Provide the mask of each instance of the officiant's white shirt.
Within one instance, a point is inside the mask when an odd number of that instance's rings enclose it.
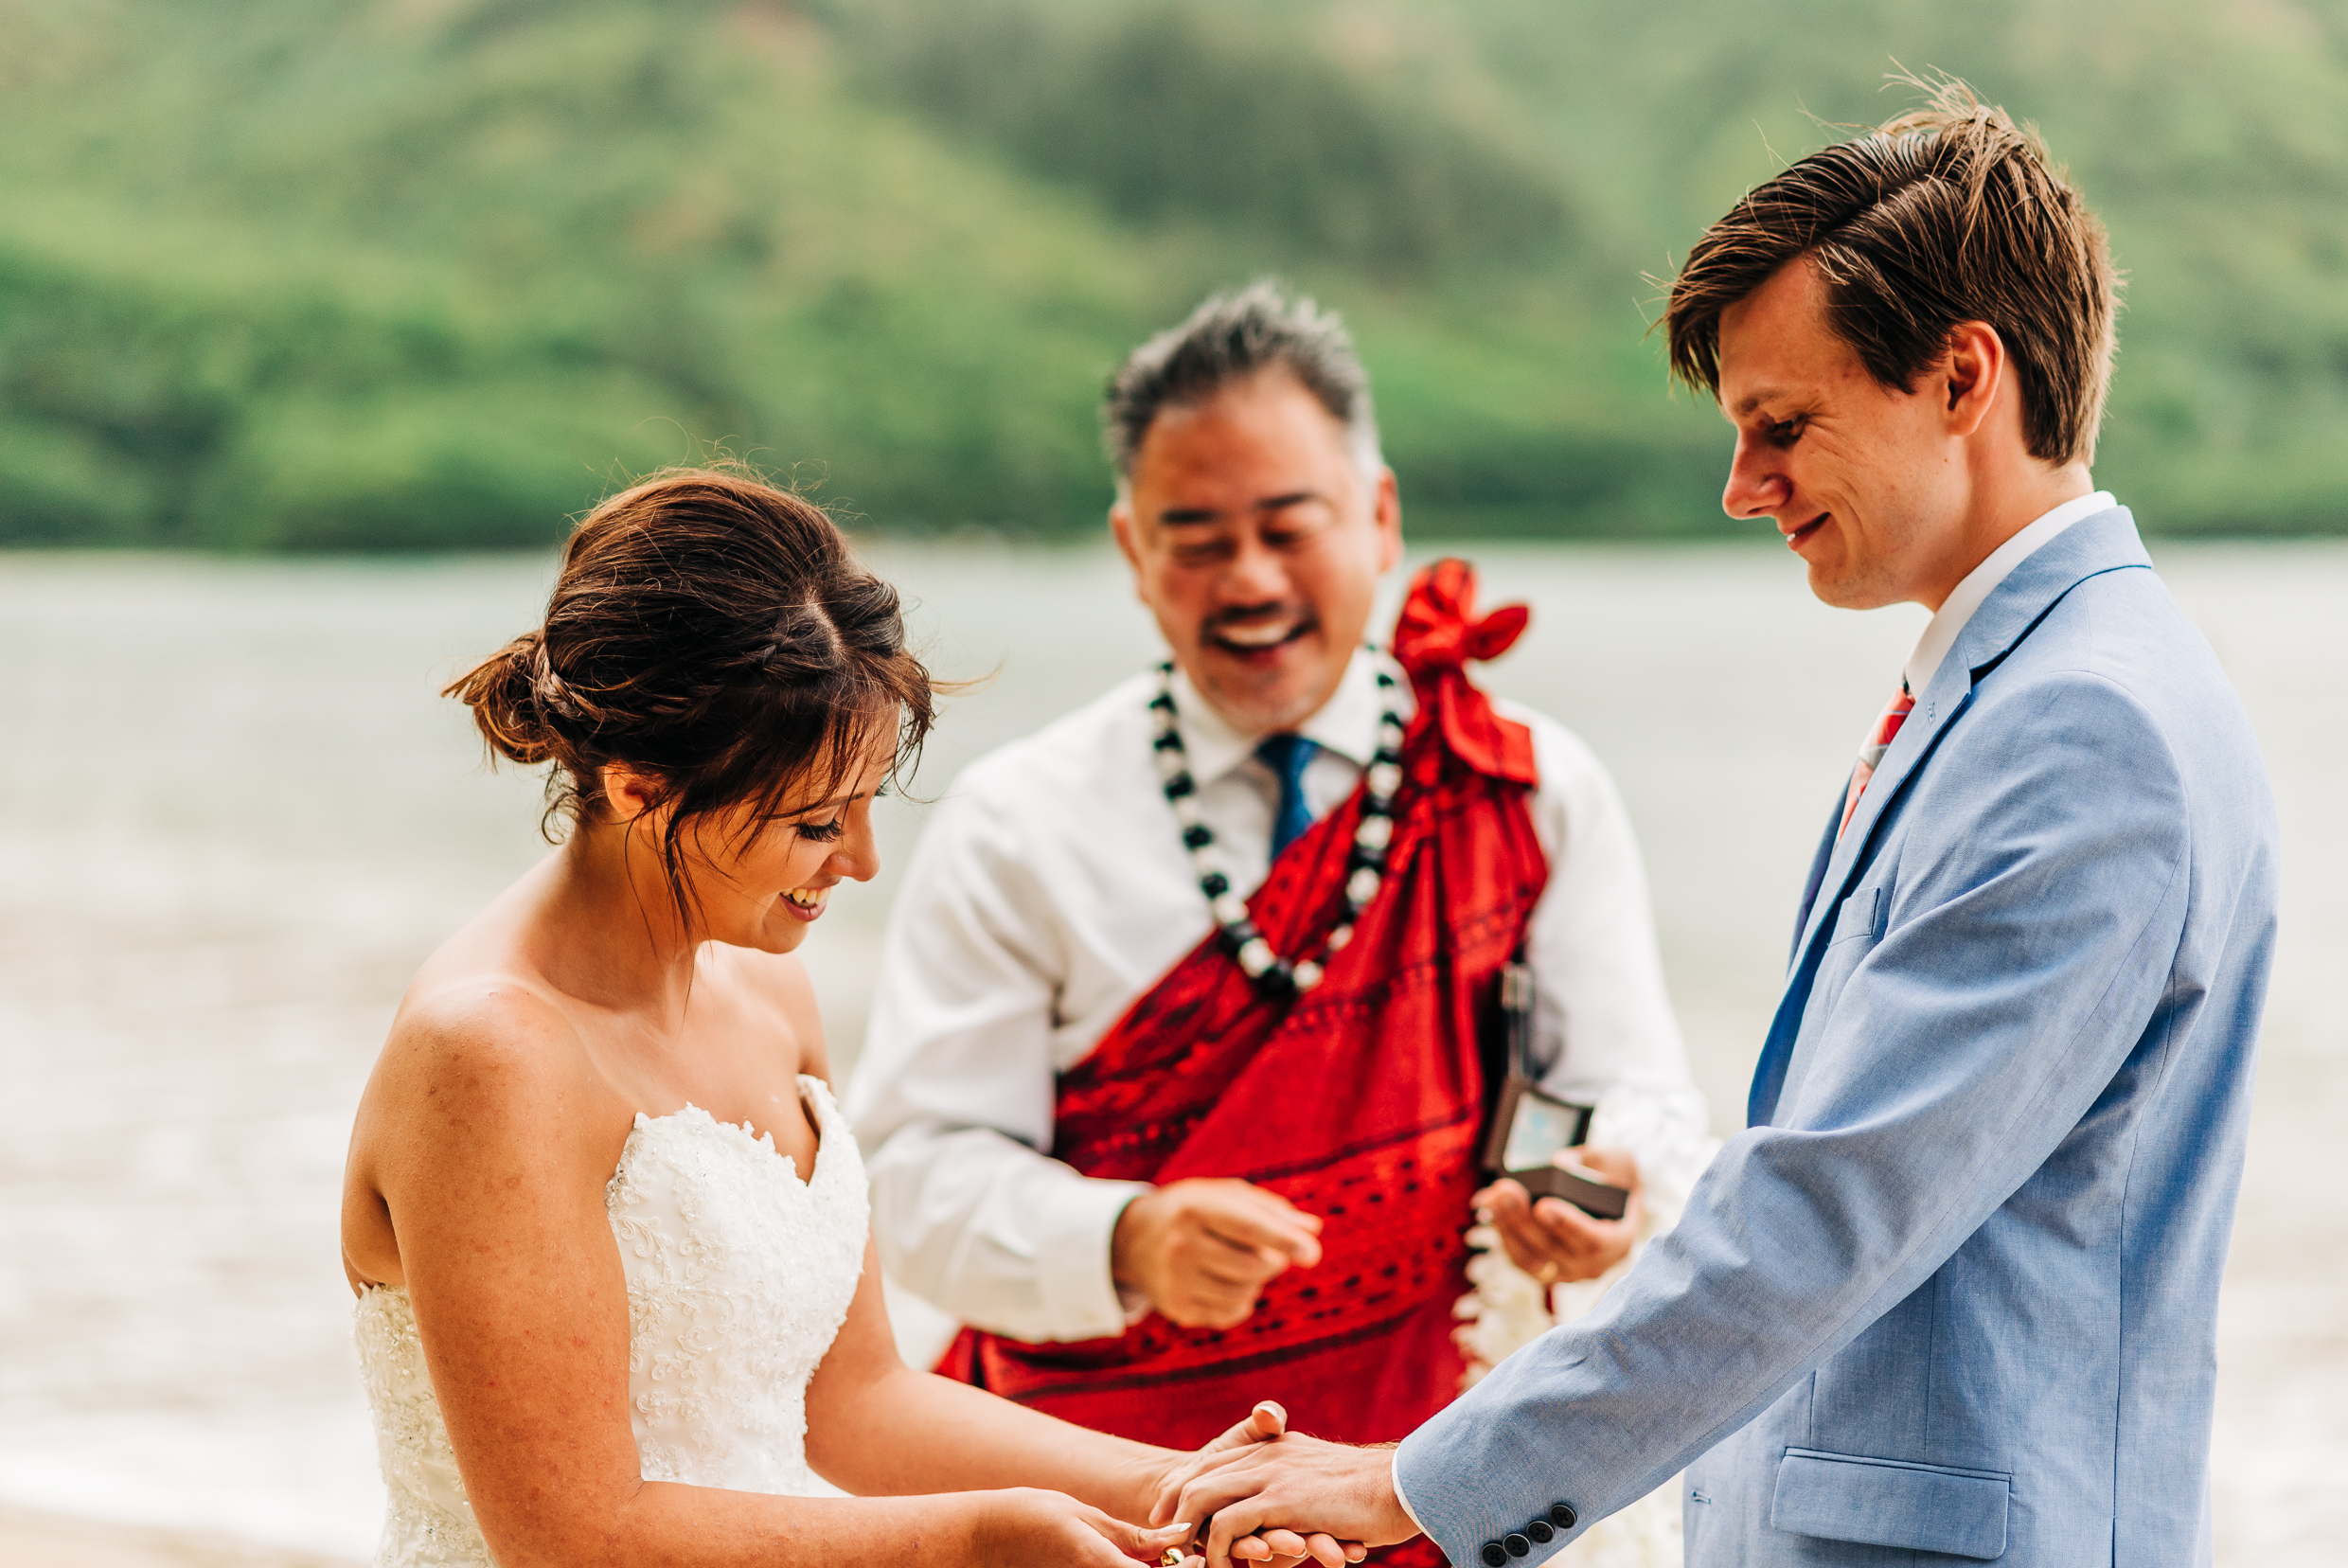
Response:
[[[1088,1179],[1042,1152],[1052,1145],[1057,1076],[1085,1057],[1131,1004],[1211,932],[1212,918],[1160,784],[1151,750],[1154,675],[1142,673],[1061,721],[969,765],[936,805],[891,911],[865,1043],[846,1100],[870,1168],[880,1256],[893,1278],[965,1322],[1032,1342],[1120,1334],[1129,1315],[1110,1274],[1111,1232],[1138,1185]],[[1531,727],[1540,778],[1530,811],[1551,871],[1526,934],[1538,991],[1534,1052],[1546,1088],[1583,1104],[1632,1093],[1671,1098],[1679,1126],[1705,1125],[1664,987],[1644,872],[1626,811],[1610,776],[1583,741],[1551,720],[1503,701],[1497,710]],[[1266,875],[1277,779],[1179,674],[1174,689],[1202,818],[1215,834],[1237,891],[1250,895]],[[1303,784],[1316,817],[1352,793],[1372,753],[1381,706],[1372,653],[1356,655],[1332,699],[1299,730],[1321,746]]]

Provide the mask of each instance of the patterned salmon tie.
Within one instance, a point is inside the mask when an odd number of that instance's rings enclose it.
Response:
[[[1905,719],[1915,705],[1905,681],[1873,726],[1868,742],[1861,750],[1851,778],[1838,838],[1848,826],[1882,757],[1900,730]]]

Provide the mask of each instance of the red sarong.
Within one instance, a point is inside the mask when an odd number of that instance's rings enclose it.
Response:
[[[1227,1330],[1178,1327],[1153,1312],[1117,1338],[1033,1345],[966,1327],[937,1370],[1090,1428],[1181,1449],[1199,1446],[1243,1417],[1257,1399],[1279,1399],[1298,1430],[1356,1444],[1398,1440],[1455,1397],[1464,1363],[1452,1338],[1454,1303],[1468,1288],[1463,1269],[1485,1090],[1480,1039],[1494,1024],[1499,971],[1516,949],[1548,873],[1526,804],[1537,776],[1529,730],[1495,715],[1462,666],[1506,650],[1527,620],[1521,605],[1473,619],[1474,573],[1464,561],[1441,561],[1414,579],[1392,645],[1418,700],[1407,735],[1385,878],[1347,946],[1327,957],[1322,983],[1286,1006],[1264,999],[1213,935],[1175,965],[1058,1084],[1054,1154],[1089,1177],[1166,1183],[1188,1177],[1241,1177],[1324,1219],[1322,1263],[1275,1276],[1245,1323]],[[1248,909],[1274,951],[1292,959],[1316,955],[1343,911],[1345,864],[1361,816],[1359,791],[1280,854]],[[1443,1560],[1423,1539],[1373,1559],[1398,1565]]]

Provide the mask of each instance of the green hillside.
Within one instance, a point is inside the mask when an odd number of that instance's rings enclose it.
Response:
[[[1665,537],[1716,531],[1724,433],[1712,410],[1664,385],[1650,282],[1738,191],[1802,151],[1909,101],[1883,82],[1893,64],[1956,71],[2044,129],[2106,216],[2130,283],[2119,380],[2098,474],[2171,532],[2348,528],[2348,5],[2339,0],[1932,5],[1897,0],[1621,7],[1582,0],[840,0],[794,5],[674,0],[0,0],[0,542],[316,549],[478,546],[544,540],[611,482],[720,441],[887,527],[1091,528],[1107,493],[1092,415],[1099,382],[1128,346],[1214,286],[1276,270],[1346,311],[1370,363],[1414,530]]]

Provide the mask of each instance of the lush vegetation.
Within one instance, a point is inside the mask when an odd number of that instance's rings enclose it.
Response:
[[[2165,529],[2274,531],[2348,527],[2348,3],[2339,0],[1801,0],[1629,7],[1582,0],[0,0],[0,543],[193,543],[236,548],[454,547],[540,541],[614,480],[723,442],[886,526],[1090,527],[1107,493],[1092,405],[1122,350],[1212,287],[1276,270],[1346,311],[1375,372],[1389,447],[1418,530],[1665,536],[1715,531],[1724,433],[1708,406],[1667,388],[1646,319],[1676,256],[1740,189],[1808,148],[1906,105],[1893,65],[1951,70],[2041,126],[2106,216],[2130,280],[2121,368],[2098,473]]]

